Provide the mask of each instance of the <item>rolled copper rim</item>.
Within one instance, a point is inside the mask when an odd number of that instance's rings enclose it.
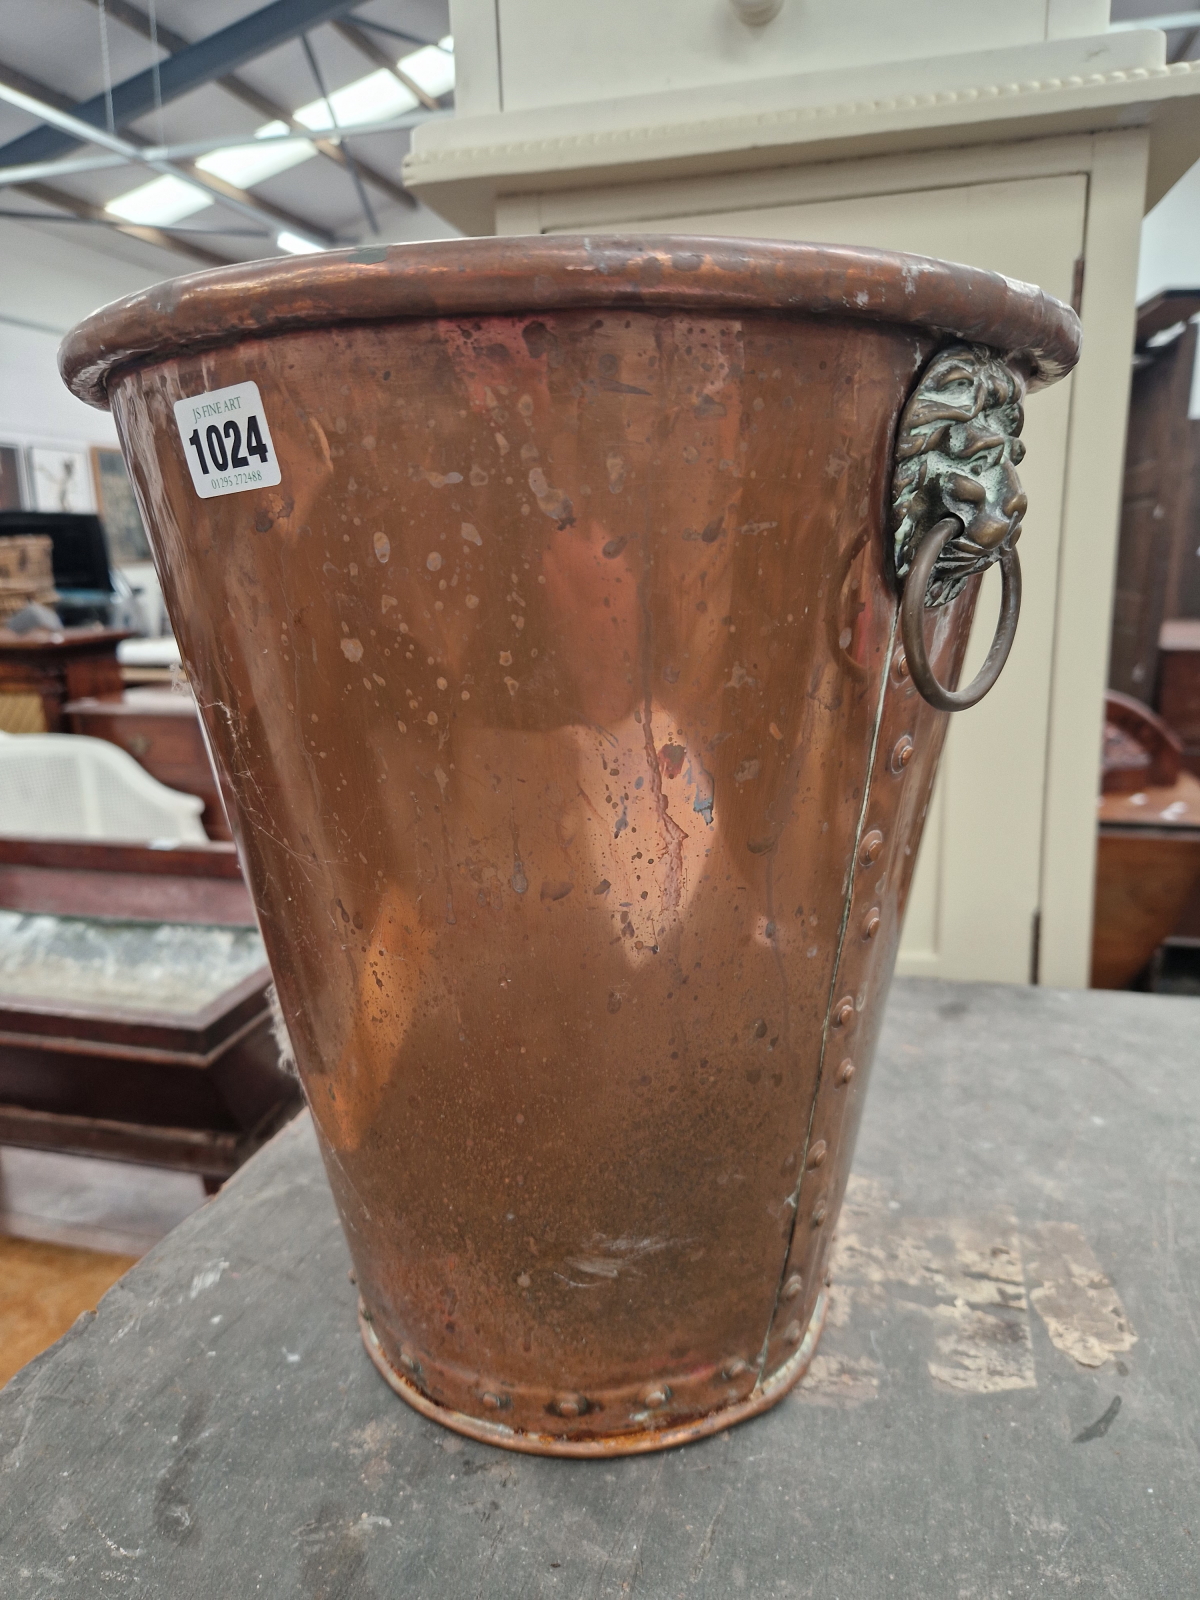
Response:
[[[655,1428],[589,1437],[574,1437],[518,1430],[455,1411],[434,1401],[391,1365],[360,1302],[358,1318],[361,1337],[369,1358],[391,1389],[422,1415],[476,1441],[518,1452],[582,1459],[643,1454],[678,1447],[712,1435],[764,1411],[778,1403],[807,1372],[820,1339],[828,1304],[828,1290],[822,1287],[799,1347],[791,1358],[744,1399],[687,1422]]]
[[[106,410],[108,385],[125,368],[293,330],[402,318],[518,314],[581,308],[695,311],[696,315],[749,312],[844,318],[913,326],[997,348],[1037,388],[1064,376],[1078,360],[1081,327],[1073,310],[1037,287],[979,269],[913,255],[820,243],[669,236],[483,238],[361,248],[307,257],[251,262],[174,278],[104,307],[75,327],[60,347],[62,378],[78,398]]]

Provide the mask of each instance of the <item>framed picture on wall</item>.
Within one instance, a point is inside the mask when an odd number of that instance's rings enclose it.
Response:
[[[91,447],[91,464],[97,509],[105,527],[111,564],[119,567],[150,560],[150,553],[144,529],[122,455],[119,449],[104,447]]]
[[[17,510],[24,509],[22,495],[20,463],[20,448],[15,445],[0,444],[0,510]]]
[[[34,509],[47,512],[95,512],[97,508],[87,453],[85,448],[34,446],[27,453]]]

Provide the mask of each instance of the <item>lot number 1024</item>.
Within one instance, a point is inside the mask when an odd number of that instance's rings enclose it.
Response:
[[[212,470],[220,472],[249,466],[251,456],[265,464],[269,457],[269,451],[262,438],[257,416],[251,414],[246,423],[244,449],[241,424],[231,417],[220,427],[216,424],[210,424],[205,431],[203,443],[199,428],[193,430],[187,441],[195,451],[200,471],[206,475]]]

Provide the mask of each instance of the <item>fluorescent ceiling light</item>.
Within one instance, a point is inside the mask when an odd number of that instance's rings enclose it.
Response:
[[[130,223],[151,226],[169,226],[212,205],[213,199],[196,186],[174,176],[164,175],[139,186],[107,203],[104,211]]]
[[[303,138],[283,139],[288,124],[276,119],[256,129],[253,141],[211,152],[196,161],[197,168],[245,191],[310,159],[318,153],[312,144]],[[334,91],[329,98],[338,128],[350,132],[356,125],[384,122],[420,107],[417,97],[384,68]],[[213,199],[178,177],[162,176],[129,191],[106,204],[106,212],[123,220],[144,225],[168,226],[213,204]],[[455,78],[452,37],[447,35],[435,46],[426,46],[401,58],[396,66],[431,97],[437,99],[454,90]],[[296,110],[294,120],[317,133],[333,132],[327,103],[323,96]],[[286,231],[278,236],[279,248],[299,254],[319,248]],[[256,140],[271,140],[259,146]]]
[[[419,104],[418,98],[385,69],[380,69],[333,92],[329,97],[337,124],[343,130],[357,123],[383,120],[410,110]],[[294,111],[295,120],[316,131],[330,131],[332,127],[326,102],[323,96]]]
[[[453,55],[438,46],[427,46],[405,57],[398,64],[400,69],[431,97],[437,99],[452,91],[455,85],[455,65]]]
[[[287,253],[298,254],[320,253],[322,247],[294,233],[285,230],[280,232],[276,238],[277,247]]]
[[[196,164],[199,168],[240,188],[247,189],[312,158],[316,153],[312,144],[303,138],[285,139],[274,137],[288,133],[287,123],[276,120],[266,124],[255,131],[255,140],[270,138],[272,142],[264,147],[249,143],[220,150],[200,158]]]

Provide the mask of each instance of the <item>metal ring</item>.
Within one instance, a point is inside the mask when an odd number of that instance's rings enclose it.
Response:
[[[993,687],[1005,665],[1015,637],[1021,599],[1021,575],[1019,559],[1013,546],[1002,546],[998,557],[1002,580],[1002,598],[996,632],[986,658],[975,679],[963,690],[949,690],[938,681],[929,662],[924,635],[925,598],[934,567],[945,546],[963,531],[958,519],[950,517],[938,521],[922,539],[905,580],[901,603],[901,633],[912,680],[920,693],[935,709],[948,712],[960,711],[976,705]]]

